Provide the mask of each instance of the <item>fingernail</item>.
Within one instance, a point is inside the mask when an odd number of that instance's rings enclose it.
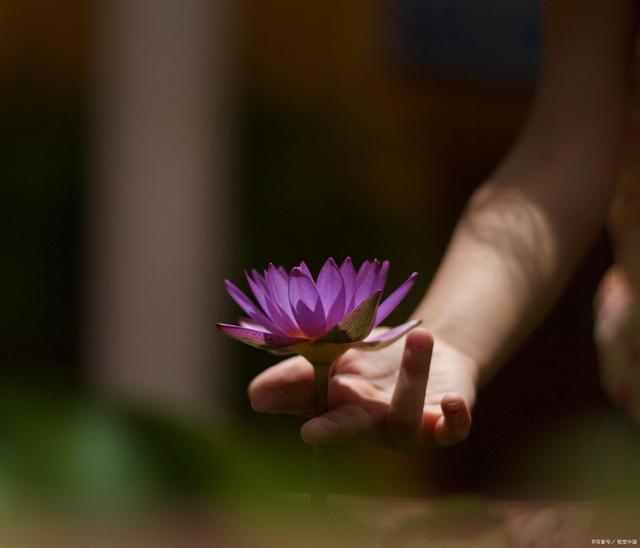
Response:
[[[461,408],[461,404],[459,400],[453,400],[455,401],[446,402],[444,405],[444,410],[448,413],[453,414],[458,412]]]

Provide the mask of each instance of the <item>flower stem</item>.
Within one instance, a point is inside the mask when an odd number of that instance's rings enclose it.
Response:
[[[326,511],[327,501],[327,497],[323,479],[324,474],[323,469],[322,446],[316,443],[312,448],[312,461],[310,491],[310,506],[313,511],[322,512]],[[315,380],[314,417],[317,417],[325,413],[328,409],[328,404],[327,400],[329,376],[331,364],[321,363],[323,364],[314,364]]]

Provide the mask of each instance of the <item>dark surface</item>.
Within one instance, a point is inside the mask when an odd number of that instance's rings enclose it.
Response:
[[[525,496],[556,498],[580,497],[587,488],[589,470],[601,424],[614,410],[603,394],[599,381],[597,359],[592,336],[592,300],[599,280],[611,261],[611,253],[606,238],[603,234],[585,260],[555,308],[514,357],[481,389],[474,415],[474,422],[470,438],[461,445],[438,451],[433,480],[443,489],[463,490],[476,489],[518,498]]]

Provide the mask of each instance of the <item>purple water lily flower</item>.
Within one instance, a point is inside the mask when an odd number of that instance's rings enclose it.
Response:
[[[255,269],[245,275],[256,301],[257,305],[241,290],[227,279],[225,284],[229,294],[248,316],[235,325],[218,323],[217,327],[225,334],[244,343],[281,355],[302,354],[314,362],[330,361],[350,348],[376,350],[390,345],[420,323],[415,319],[379,334],[370,334],[401,302],[413,286],[417,276],[415,272],[391,294],[381,301],[381,297],[386,281],[389,268],[389,261],[365,261],[357,271],[349,257],[339,266],[329,257],[315,280],[304,261],[289,272],[272,264],[261,274]]]

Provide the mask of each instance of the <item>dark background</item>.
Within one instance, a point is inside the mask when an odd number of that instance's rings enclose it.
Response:
[[[289,267],[303,259],[316,270],[327,257],[384,258],[391,260],[390,287],[398,284],[414,269],[421,274],[416,288],[389,321],[398,322],[410,312],[428,286],[466,199],[499,162],[524,123],[539,60],[539,7],[537,2],[438,1],[310,2],[245,0],[237,5],[237,47],[233,142],[235,179],[228,184],[239,190],[237,233],[229,278],[239,282],[244,267],[261,267],[272,261]],[[0,352],[2,383],[28,393],[43,389],[73,400],[89,393],[83,362],[83,310],[85,304],[88,166],[91,141],[92,62],[86,5],[68,0],[51,7],[5,1],[0,32],[0,231],[2,238]],[[610,410],[600,390],[592,338],[591,302],[596,285],[612,258],[603,233],[553,312],[525,345],[480,393],[470,438],[458,447],[407,456],[372,448],[354,448],[333,458],[348,470],[364,459],[392,478],[411,478],[397,483],[362,480],[353,490],[393,494],[479,492],[502,496],[574,497],[584,491],[598,428]],[[299,465],[307,456],[296,435],[301,419],[255,415],[244,396],[247,382],[274,359],[249,348],[232,346],[230,413],[253,435],[284,447]],[[286,489],[304,489],[302,479],[291,477]],[[213,279],[211,285],[222,290],[222,280]]]

